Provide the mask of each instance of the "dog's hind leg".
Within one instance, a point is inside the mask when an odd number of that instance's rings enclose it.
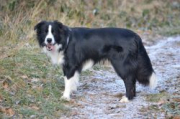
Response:
[[[129,100],[133,99],[136,95],[136,77],[135,79],[136,68],[133,66],[132,65],[129,61],[122,60],[118,58],[117,59],[113,59],[112,58],[111,63],[115,70],[118,75],[123,79],[126,89],[126,95],[122,97],[123,98],[119,101],[122,102],[129,102]]]
[[[136,81],[134,77],[130,76],[126,77],[128,78],[123,79],[126,89],[126,96],[123,96],[121,100],[119,101],[122,102],[129,102],[129,100],[133,99],[136,95]]]

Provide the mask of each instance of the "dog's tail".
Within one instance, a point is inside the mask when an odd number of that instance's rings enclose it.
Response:
[[[138,63],[137,78],[138,82],[144,85],[148,85],[152,88],[155,88],[157,84],[157,77],[152,67],[152,65],[149,57],[143,45],[141,38],[138,35],[137,40],[136,38],[138,45],[137,43],[138,47]]]

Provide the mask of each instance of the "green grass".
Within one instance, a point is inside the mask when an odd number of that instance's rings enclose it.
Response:
[[[3,83],[1,83],[0,94],[3,98],[3,100],[0,104],[4,107],[10,107],[16,112],[15,117],[19,117],[23,116],[24,118],[28,118],[33,115],[35,115],[37,119],[38,118],[48,117],[49,118],[53,118],[56,112],[58,112],[60,117],[67,108],[63,106],[62,101],[61,103],[60,98],[62,94],[64,83],[63,84],[63,79],[61,78],[62,74],[60,67],[58,67],[52,66],[47,57],[43,54],[37,51],[37,48],[32,49],[28,49],[22,48],[24,49],[19,49],[17,53],[12,56],[2,59],[0,59],[0,72],[1,76],[0,81],[2,82],[6,81],[8,84],[8,88],[6,89],[3,88]],[[35,105],[35,107],[38,107],[38,110],[34,110],[31,106],[31,105]],[[7,117],[6,116],[6,115],[1,114],[1,116]]]
[[[161,100],[162,99],[167,99],[169,96],[170,95],[166,92],[160,92],[162,93],[152,94],[147,95],[146,100],[152,102],[157,102]]]
[[[152,102],[155,104],[150,105],[146,108],[144,108],[140,109],[140,112],[151,114],[152,113],[163,112],[163,113],[165,112],[166,119],[167,118],[173,118],[175,116],[180,115],[180,109],[179,94],[170,94],[166,92],[162,91],[164,92],[161,92],[157,94],[153,94],[147,95],[146,100],[150,102]],[[145,112],[143,111],[146,110]]]

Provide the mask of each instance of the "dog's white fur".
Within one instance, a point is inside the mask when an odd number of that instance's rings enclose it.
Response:
[[[157,77],[155,73],[152,73],[151,77],[150,78],[150,83],[149,84],[150,88],[154,89],[157,85]]]
[[[52,44],[56,43],[55,42],[55,39],[52,33],[52,26],[50,24],[48,27],[48,33],[45,39],[45,44],[48,44],[47,39],[50,38],[52,39]]]
[[[58,45],[56,44],[54,45],[55,49],[54,51],[48,51],[46,47],[43,48],[43,50],[51,59],[52,64],[58,64],[62,65],[64,62],[64,52],[63,51],[59,52],[58,51],[60,47],[61,49],[62,45]]]
[[[65,85],[65,90],[62,97],[60,98],[68,101],[70,100],[70,96],[72,92],[77,90],[77,87],[79,83],[79,73],[77,72],[75,72],[74,76],[72,78],[68,79],[66,78],[68,77],[64,77]]]
[[[84,62],[83,66],[82,71],[84,71],[90,68],[94,65],[94,61],[90,59],[91,60],[86,60],[88,61]]]
[[[129,102],[128,98],[125,96],[124,95],[120,101],[122,103],[124,103]]]

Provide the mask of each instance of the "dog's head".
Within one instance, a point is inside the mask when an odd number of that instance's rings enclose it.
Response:
[[[70,30],[69,32],[69,28],[61,23],[62,22],[55,21],[51,22],[45,21],[41,21],[41,22],[37,24],[34,28],[34,30],[36,30],[37,35],[37,39],[39,43],[40,47],[45,48],[46,48],[47,51],[51,52],[55,51],[59,51],[64,50],[66,46],[68,41],[67,42],[69,35],[68,37]]]

